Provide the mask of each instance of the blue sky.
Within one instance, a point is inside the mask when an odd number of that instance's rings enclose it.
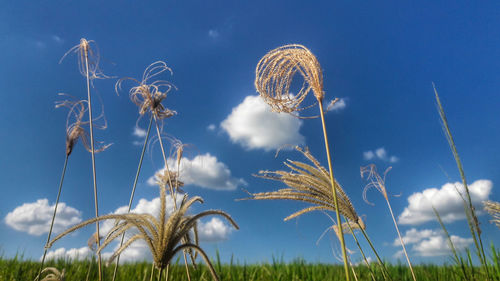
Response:
[[[86,95],[84,78],[79,74],[76,56],[69,56],[59,65],[60,58],[83,37],[96,42],[99,48],[103,73],[117,77],[139,77],[149,64],[159,60],[165,61],[173,70],[173,76],[164,75],[179,89],[170,93],[164,104],[179,113],[165,122],[165,132],[190,145],[185,153],[184,188],[190,195],[202,196],[206,201],[192,211],[214,208],[230,212],[241,228],[233,232],[222,221],[203,220],[204,246],[212,256],[217,248],[226,262],[232,255],[240,262],[260,262],[283,256],[287,261],[300,256],[311,262],[337,262],[331,252],[340,253],[336,238],[330,233],[316,244],[321,234],[332,222],[322,213],[304,215],[298,220],[283,222],[283,218],[305,205],[293,202],[275,201],[234,201],[247,195],[241,188],[254,192],[271,191],[283,186],[251,176],[261,170],[280,170],[287,158],[305,161],[299,154],[287,150],[274,158],[275,148],[286,143],[307,145],[319,160],[326,166],[320,120],[298,120],[286,115],[271,114],[260,100],[253,85],[256,63],[270,50],[289,43],[303,44],[315,54],[322,66],[326,99],[340,98],[343,105],[327,114],[327,126],[332,148],[335,175],[351,199],[358,213],[365,216],[368,231],[384,258],[395,261],[399,248],[393,243],[397,236],[382,196],[374,190],[368,191],[368,198],[375,206],[368,205],[361,199],[365,183],[359,176],[359,167],[375,162],[380,171],[392,165],[387,182],[394,211],[409,244],[411,258],[417,262],[450,261],[439,225],[429,215],[427,197],[432,197],[433,202],[447,219],[447,227],[458,245],[471,247],[470,234],[450,184],[459,181],[459,176],[440,123],[431,83],[436,82],[470,184],[476,189],[476,202],[487,199],[499,201],[500,124],[498,99],[500,59],[500,5],[494,1],[412,2],[388,1],[372,3],[337,1],[102,1],[41,1],[17,1],[4,4],[0,14],[0,97],[0,139],[3,149],[0,165],[0,185],[3,195],[0,199],[0,249],[7,258],[20,251],[28,258],[39,259],[47,233],[47,214],[54,203],[64,157],[66,112],[53,106],[61,92],[83,99]],[[108,129],[96,132],[97,139],[114,145],[96,157],[100,214],[110,213],[127,204],[141,148],[136,143],[143,140],[135,126],[139,113],[124,91],[118,97],[113,90],[116,79],[95,80],[95,89],[104,103]],[[94,216],[90,156],[80,143],[71,156],[61,199],[65,204],[60,229]],[[159,147],[153,145],[145,161],[139,181],[134,208],[139,211],[151,211],[159,190],[147,182],[163,166]],[[88,253],[84,245],[94,229],[87,228],[56,243],[52,249],[60,254]],[[498,230],[484,213],[480,217],[484,242],[499,245]],[[143,259],[145,251],[139,245],[129,257]],[[146,117],[138,125],[144,129],[147,125]],[[355,250],[352,239],[348,238],[348,247]],[[357,251],[352,260],[360,260]]]

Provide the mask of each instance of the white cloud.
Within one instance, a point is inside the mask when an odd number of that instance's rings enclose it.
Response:
[[[227,166],[223,163],[218,161],[216,157],[208,153],[196,156],[192,159],[190,159],[183,157],[180,163],[180,181],[184,182],[185,186],[190,184],[209,189],[218,190],[233,190],[240,186],[247,185],[246,181],[241,178],[232,177],[231,172]],[[169,168],[175,171],[177,168],[176,162],[172,158],[168,158]],[[153,176],[147,180],[150,185],[157,185]],[[156,173],[163,171],[161,170]]]
[[[208,32],[208,36],[213,39],[217,39],[220,35],[219,31],[215,29],[210,29]]]
[[[406,246],[413,245],[411,249],[416,255],[424,257],[450,255],[451,253],[451,249],[448,243],[448,240],[441,230],[432,230],[428,229],[418,230],[413,228],[405,232],[403,239]],[[462,250],[469,246],[473,242],[473,238],[463,238],[452,234],[450,237],[455,248],[458,251]],[[395,238],[393,245],[396,246],[401,246],[399,238]],[[403,254],[402,250],[396,253],[394,257],[401,258]]]
[[[133,135],[140,138],[145,138],[147,133],[146,130],[143,129],[137,126],[134,127]]]
[[[200,241],[214,242],[226,240],[233,229],[233,227],[223,222],[220,218],[216,217],[212,217],[208,222],[200,222],[198,225],[198,232]]]
[[[440,215],[441,219],[445,222],[451,222],[464,219],[466,218],[463,207],[463,202],[457,190],[462,194],[465,194],[463,185],[458,182],[453,183],[447,183],[439,189],[435,188],[428,188],[421,192],[416,192],[408,197],[408,205],[398,217],[398,222],[402,224],[418,225],[436,219],[432,206],[434,206]],[[472,202],[477,211],[481,209],[481,202],[488,199],[493,185],[491,181],[482,179],[476,181],[469,185],[469,189]]]
[[[301,120],[288,114],[272,112],[269,106],[258,96],[247,96],[242,103],[235,107],[230,114],[221,124],[222,129],[227,132],[232,142],[241,144],[245,149],[257,149],[261,148],[267,151],[279,148],[286,144],[295,145],[304,144],[305,138],[299,131],[302,124]]]
[[[55,250],[48,251],[46,257],[47,260],[60,259],[82,260],[89,258],[93,255],[93,252],[87,247],[82,247],[80,248],[72,248],[68,250],[64,248],[59,248]],[[40,257],[41,261],[42,257]]]
[[[400,160],[399,159],[399,158],[393,155],[391,156],[390,157],[384,147],[381,147],[374,150],[370,150],[363,152],[363,158],[368,161],[371,160],[381,160],[387,162],[394,163]]]
[[[207,130],[211,131],[215,131],[216,127],[214,124],[211,124],[207,126]]]
[[[345,108],[347,106],[346,101],[348,99],[344,98],[340,98],[337,102],[332,105],[331,104],[327,107],[327,111],[335,112],[339,112]]]
[[[17,207],[6,215],[5,220],[6,224],[16,230],[29,233],[28,234],[39,236],[45,233],[48,233],[55,205],[49,205],[48,199],[39,199],[33,203],[25,203],[22,205]],[[60,201],[58,208],[54,224],[53,231],[57,233],[62,231],[70,226],[81,222],[81,212],[76,209],[66,205],[66,204]]]

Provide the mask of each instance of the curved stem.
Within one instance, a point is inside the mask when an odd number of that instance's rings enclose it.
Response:
[[[95,217],[98,218],[98,201],[97,192],[96,173],[94,141],[93,130],[93,122],[91,101],[90,86],[89,68],[88,61],[88,50],[86,47],[84,50],[85,55],[86,75],[87,88],[88,100],[88,105],[90,133],[91,150],[92,160],[93,182],[94,195],[95,213]],[[101,255],[102,254],[98,253],[98,280],[101,281],[102,278]],[[99,223],[100,222],[96,221],[96,233],[97,237],[96,242],[98,249],[100,246],[100,242]]]
[[[57,197],[53,214],[49,231],[46,244],[45,245],[44,252],[41,263],[40,269],[37,278],[40,278],[46,256],[48,250],[47,246],[50,241],[51,236],[55,219],[55,218],[57,211],[58,205],[63,184],[67,165],[69,156],[69,154],[66,154],[65,160],[61,176],[60,181]]]
[[[139,162],[134,181],[130,197],[127,213],[130,213],[131,208],[135,192],[136,187],[138,180],[145,152],[149,138],[151,128],[153,119],[151,116],[147,131],[142,150]],[[114,281],[116,277],[118,266],[119,266],[120,254],[118,254],[114,269],[112,281]],[[120,248],[123,244],[124,240],[125,232],[121,235]]]
[[[336,212],[336,216],[337,222],[339,226],[339,236],[342,249],[343,258],[345,274],[346,276],[346,280],[348,281],[350,280],[349,267],[345,243],[339,209],[337,194],[335,188],[331,157],[328,140],[325,122],[324,113],[322,102],[322,100],[318,100],[322,125],[323,132],[325,145],[329,168],[330,180],[334,201]]]

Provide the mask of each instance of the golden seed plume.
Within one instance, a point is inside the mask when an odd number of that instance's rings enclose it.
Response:
[[[491,201],[483,201],[484,209],[494,218],[490,221],[494,223],[500,228],[500,204],[499,202]]]
[[[73,53],[77,54],[78,60],[78,64],[80,72],[85,78],[87,74],[86,69],[86,59],[88,60],[89,74],[89,79],[101,79],[112,78],[104,74],[103,74],[99,66],[100,58],[98,48],[94,40],[86,40],[85,38],[81,38],[79,44],[73,47],[64,54],[59,63],[61,63],[68,54]]]
[[[324,99],[323,84],[323,77],[321,67],[317,59],[310,50],[301,45],[295,44],[280,47],[269,52],[258,62],[256,69],[256,73],[255,86],[260,95],[271,107],[273,111],[280,112],[291,113],[305,109],[315,104],[301,108],[301,104],[311,90],[319,103]],[[297,93],[292,93],[290,89],[294,77],[297,72],[301,75],[304,80],[300,89]]]
[[[64,269],[61,271],[54,267],[47,267],[42,270],[41,274],[48,273],[41,281],[65,281],[65,269]]]
[[[319,161],[311,154],[307,148],[303,149],[297,146],[296,150],[302,153],[313,165],[297,161],[287,160],[284,164],[292,171],[260,171],[258,175],[253,175],[261,178],[279,181],[285,184],[289,187],[270,192],[265,192],[250,194],[251,197],[240,200],[246,200],[250,199],[259,200],[273,200],[280,199],[300,201],[312,204],[312,206],[305,208],[294,213],[284,219],[285,221],[299,216],[306,213],[319,210],[324,210],[335,211],[335,207],[333,195],[331,189],[330,175],[326,169],[320,165]],[[335,180],[335,187],[339,202],[339,212],[352,222],[358,222],[359,218],[350,200],[340,185]]]

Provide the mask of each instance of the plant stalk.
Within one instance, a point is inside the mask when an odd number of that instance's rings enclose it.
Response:
[[[149,138],[150,133],[153,119],[153,117],[151,116],[143,146],[138,166],[135,177],[129,202],[128,209],[127,213],[130,213],[131,208],[135,193],[135,191],[139,176],[145,152]],[[119,266],[120,254],[117,257],[114,269],[112,281],[115,281],[116,276],[118,267]],[[124,240],[125,232],[121,235],[120,248],[123,244]]]
[[[92,161],[93,179],[94,198],[95,208],[95,217],[98,218],[98,201],[97,192],[96,173],[94,141],[93,130],[93,122],[91,102],[90,85],[89,69],[88,58],[88,49],[86,46],[84,50],[85,56],[86,73],[86,77],[88,100],[88,106],[90,129],[90,137]],[[102,275],[101,256],[100,252],[98,252],[98,280],[101,281],[102,279]],[[96,233],[97,237],[96,242],[98,249],[100,246],[100,242],[99,223],[100,222],[96,221]]]
[[[351,280],[350,279],[349,268],[345,243],[339,209],[337,194],[335,188],[334,176],[333,174],[331,157],[328,140],[325,122],[324,113],[322,102],[322,100],[318,100],[322,125],[323,132],[326,151],[328,162],[329,168],[330,180],[334,201],[336,212],[336,216],[337,222],[339,226],[339,236],[341,244],[344,264],[344,268],[347,281]]]
[[[43,269],[44,263],[48,249],[47,246],[50,241],[51,233],[52,235],[53,226],[55,221],[55,217],[57,212],[58,205],[63,184],[66,170],[69,156],[69,154],[66,154],[65,160],[60,180],[57,197],[54,210],[52,219],[47,239],[47,241],[44,248],[44,252],[41,263],[39,272],[37,277],[37,281],[41,276],[41,272]]]

